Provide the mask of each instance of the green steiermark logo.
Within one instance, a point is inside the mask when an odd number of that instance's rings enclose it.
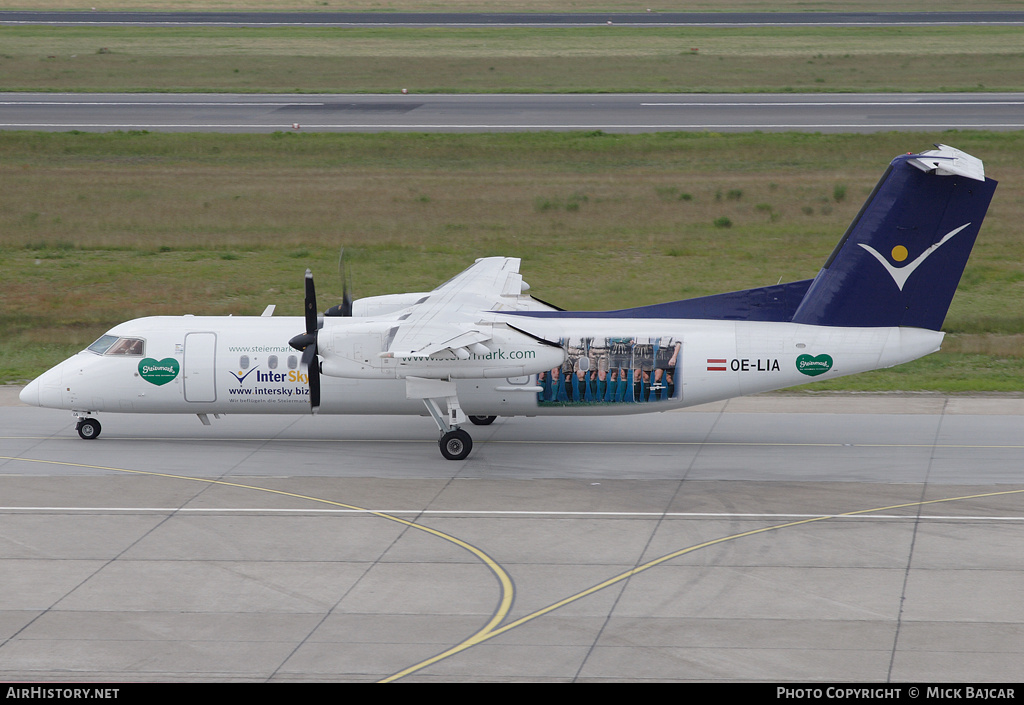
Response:
[[[804,354],[797,357],[796,362],[796,366],[799,372],[805,375],[811,376],[815,376],[823,374],[829,371],[833,365],[833,358],[827,354],[823,354],[813,357],[810,355]]]
[[[172,358],[166,358],[158,361],[152,358],[145,358],[138,364],[138,370],[141,377],[146,381],[157,386],[161,386],[175,379],[179,373],[180,367],[178,361]]]

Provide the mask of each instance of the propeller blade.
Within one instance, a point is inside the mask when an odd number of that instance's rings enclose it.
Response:
[[[306,333],[314,335],[318,329],[318,317],[317,313],[315,287],[311,270],[307,269],[305,275],[305,308],[304,312]]]
[[[352,305],[353,301],[351,295],[349,270],[344,258],[344,248],[341,248],[339,256],[339,274],[342,280],[343,298],[341,306],[341,316],[352,317]]]
[[[318,330],[323,326],[323,318],[317,314],[315,288],[311,270],[307,269],[305,275],[305,296],[304,309],[305,332],[295,336],[288,342],[290,346],[302,352],[301,364],[305,368],[310,392],[311,413],[317,414],[320,404],[320,375],[317,345]]]
[[[302,362],[306,369],[310,396],[311,414],[317,414],[320,406],[320,376],[319,365],[315,345],[310,347],[303,353]]]
[[[351,317],[353,300],[351,294],[349,282],[349,271],[344,259],[344,248],[341,248],[339,256],[339,277],[341,281],[343,293],[342,299],[342,303],[331,307],[325,311],[325,316],[332,316]]]

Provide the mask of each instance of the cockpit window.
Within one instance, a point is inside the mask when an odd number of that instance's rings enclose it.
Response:
[[[97,354],[104,355],[135,356],[142,356],[145,351],[145,343],[143,339],[139,338],[131,338],[125,337],[121,338],[111,335],[103,335],[87,349]]]
[[[144,354],[144,340],[139,338],[121,338],[104,354],[112,355],[140,356]]]
[[[90,351],[102,355],[118,340],[117,336],[109,335],[104,335],[87,348]]]

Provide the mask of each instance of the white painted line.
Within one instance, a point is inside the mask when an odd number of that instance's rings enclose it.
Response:
[[[305,124],[303,130],[337,130],[356,129],[379,130],[424,130],[441,129],[464,130],[596,130],[703,130],[840,129],[908,129],[931,130],[966,129],[1024,129],[1024,122],[1014,123],[943,123],[751,123],[729,124],[694,123],[633,124],[453,124],[446,123],[408,124]],[[0,129],[56,128],[73,129],[233,129],[246,130],[257,129],[290,130],[291,123],[283,124],[151,124],[43,123],[0,123]]]
[[[952,100],[948,101],[917,101],[896,99],[892,101],[875,101],[861,102],[854,100],[845,100],[841,99],[834,101],[805,101],[799,100],[771,102],[661,102],[641,103],[641,107],[779,107],[802,106],[837,107],[866,106],[871,107],[905,107],[934,106],[949,107],[966,106],[970,107],[983,106],[1017,106],[1024,105],[1024,101],[972,101],[964,102]]]
[[[640,107],[835,107],[943,107],[1022,106],[1024,101],[1019,100],[964,101],[948,100],[917,101],[896,99],[892,101],[862,101],[839,99],[832,101],[806,101],[802,100],[763,102],[641,102]],[[363,96],[349,99],[341,98],[335,103],[295,100],[283,102],[267,101],[234,102],[218,101],[178,101],[166,99],[162,100],[114,101],[46,101],[42,100],[0,101],[0,106],[61,106],[74,107],[83,106],[142,107],[293,107],[319,107],[342,104],[363,105],[373,101],[360,100]],[[393,100],[395,107],[407,107],[405,100]],[[377,97],[376,101],[394,97],[389,95]],[[428,101],[434,96],[420,96],[420,100]]]
[[[969,450],[1024,450],[1024,445],[1005,444],[1001,445],[911,443],[783,442],[759,441],[655,441],[628,439],[606,441],[592,440],[577,440],[509,439],[505,440],[479,440],[479,444],[618,446],[650,446],[788,448],[792,447],[811,448],[934,449]],[[156,437],[120,437],[104,436],[108,441],[181,443],[210,443],[229,442],[252,443],[314,443],[337,444],[372,444],[376,443],[403,444],[436,443],[436,439],[366,438],[323,438],[299,437],[293,438],[273,437],[269,438],[249,437],[188,437],[178,436]],[[60,436],[0,436],[0,440],[39,440],[80,443],[77,435]],[[44,462],[35,459],[10,457],[4,459],[9,461]],[[80,466],[86,469],[117,469]],[[273,477],[289,477],[282,475]]]
[[[251,28],[270,27],[424,27],[505,28],[509,27],[542,28],[597,27],[609,25],[608,20],[579,21],[559,23],[521,22],[484,23],[480,22],[342,22],[338,21],[310,22],[242,22],[209,20],[200,22],[163,21],[67,20],[5,20],[0,20],[0,25],[105,26],[183,26],[188,27],[219,26]],[[911,27],[1014,26],[1024,25],[1022,21],[1009,20],[937,21],[913,21],[855,20],[824,22],[658,22],[632,22],[621,20],[613,22],[613,26],[639,28],[692,27],[726,28],[789,27]]]
[[[157,107],[179,106],[190,107],[251,107],[312,106],[326,106],[325,102],[305,102],[301,101],[277,102],[264,102],[260,101],[244,102],[181,102],[170,100],[144,101],[0,101],[0,106],[59,106],[76,107],[80,106]]]
[[[0,508],[0,512],[24,513],[32,512],[79,513],[178,513],[211,514],[364,514],[379,513],[393,515],[476,516],[569,517],[632,517],[639,518],[746,519],[765,520],[773,522],[826,517],[830,519],[855,520],[900,520],[1024,522],[1024,516],[958,515],[918,515],[911,513],[903,515],[881,514],[833,515],[810,514],[653,512],[616,512],[486,510],[360,509],[317,508],[295,509],[249,507],[243,508],[115,507],[9,506]]]

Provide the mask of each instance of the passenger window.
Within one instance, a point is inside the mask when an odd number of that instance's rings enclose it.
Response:
[[[268,357],[268,368],[271,370],[275,370],[278,365],[278,358],[275,354]]]
[[[250,364],[250,359],[246,354],[240,357],[239,366],[241,370],[249,369],[248,368]]]
[[[296,369],[298,365],[298,360],[296,355],[290,355],[287,359],[287,363],[288,369],[292,370]]]

